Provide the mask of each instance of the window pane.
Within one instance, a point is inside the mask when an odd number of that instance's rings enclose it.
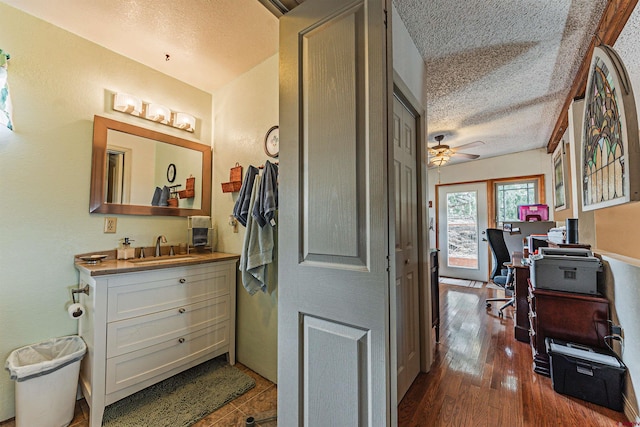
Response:
[[[496,184],[496,196],[497,222],[500,227],[504,221],[519,221],[517,206],[522,205],[537,204],[537,184],[533,181],[523,181],[521,182],[511,182],[503,184]]]
[[[478,269],[478,227],[477,192],[456,192],[458,193],[447,193],[447,234],[448,250],[447,265],[451,267],[471,268]]]

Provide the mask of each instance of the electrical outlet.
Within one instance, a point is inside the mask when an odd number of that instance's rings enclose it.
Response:
[[[104,229],[104,233],[116,233],[117,223],[117,218],[111,217],[105,217]]]

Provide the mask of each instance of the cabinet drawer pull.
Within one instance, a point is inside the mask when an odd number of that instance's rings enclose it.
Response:
[[[186,281],[186,279],[184,278],[180,278],[179,281],[179,283],[184,284]]]
[[[179,338],[178,341],[181,345],[183,343],[185,342],[185,338]]]
[[[178,310],[180,314],[182,314],[186,312],[186,309],[185,308],[181,308]]]

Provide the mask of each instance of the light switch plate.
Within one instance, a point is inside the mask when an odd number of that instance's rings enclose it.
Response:
[[[105,217],[104,229],[104,233],[116,233],[117,225],[117,218],[113,217]]]

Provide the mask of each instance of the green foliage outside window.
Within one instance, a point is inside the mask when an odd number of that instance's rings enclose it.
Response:
[[[498,224],[509,221],[519,221],[518,214],[518,206],[521,205],[537,204],[537,190],[535,182],[517,182],[519,183],[496,184],[496,206],[497,220]]]

